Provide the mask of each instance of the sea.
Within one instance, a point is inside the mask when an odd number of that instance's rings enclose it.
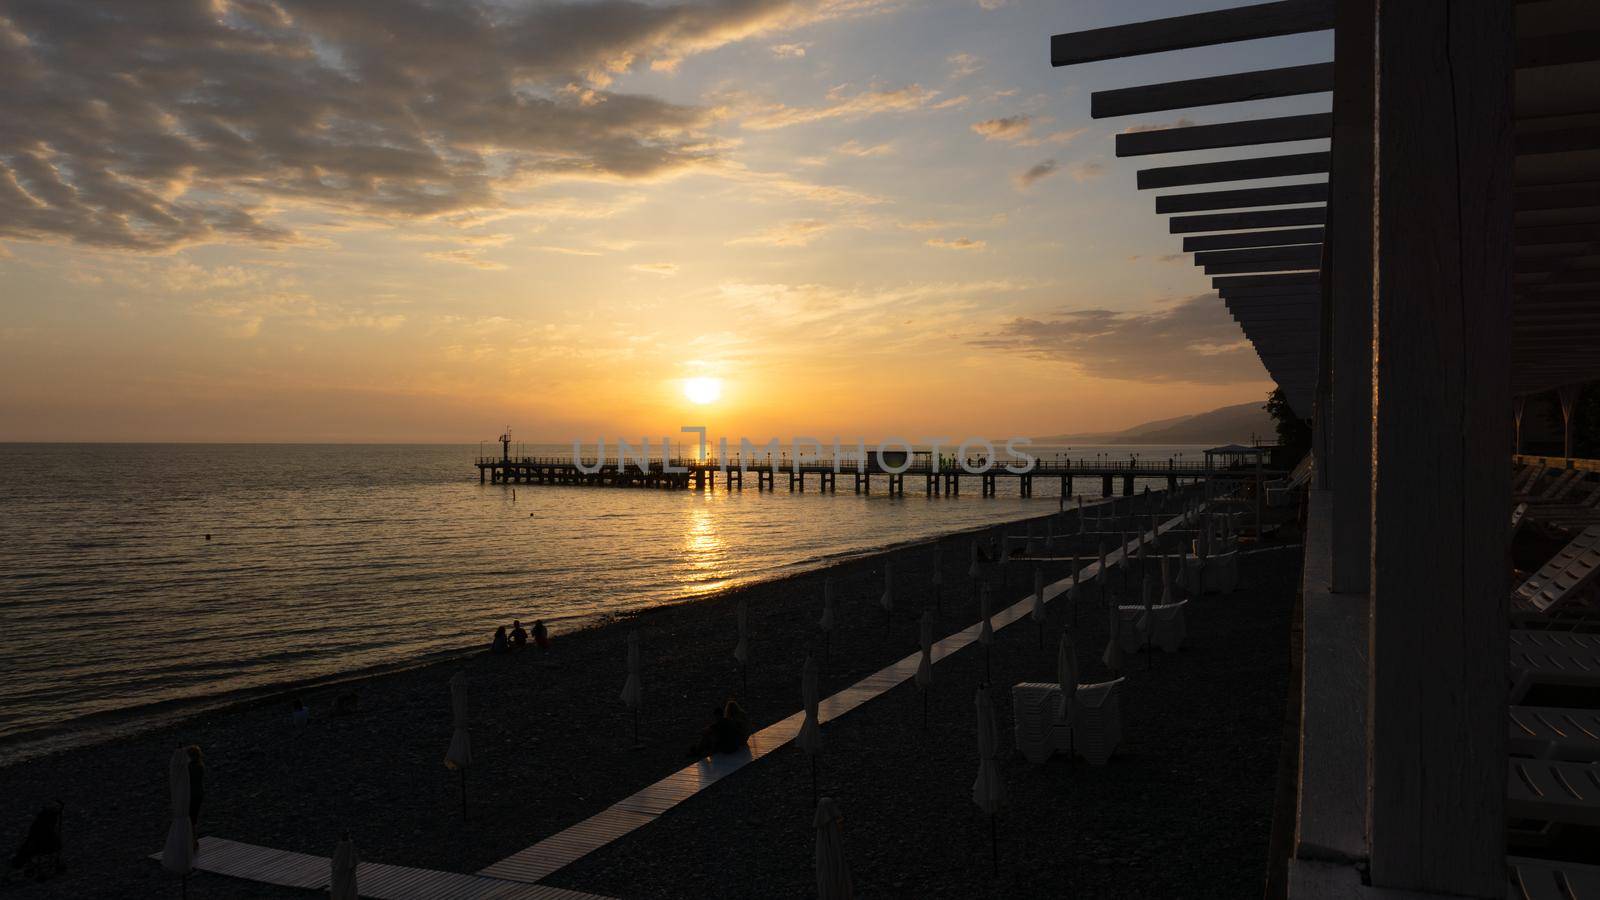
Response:
[[[557,633],[610,614],[684,601],[903,544],[1052,511],[1059,503],[1054,482],[1037,484],[1033,498],[1018,497],[1015,484],[1002,478],[997,497],[981,498],[976,480],[958,497],[927,497],[918,479],[908,478],[904,496],[889,497],[880,481],[870,494],[856,495],[846,474],[837,493],[791,492],[781,477],[776,491],[718,489],[705,492],[597,487],[480,484],[475,464],[483,445],[131,444],[0,444],[0,763],[103,738],[273,688],[485,646],[497,625],[543,618]],[[1199,458],[1198,446],[1031,447],[1040,457]],[[517,454],[571,456],[571,445],[525,446]],[[1086,479],[1076,490],[1098,492]]]

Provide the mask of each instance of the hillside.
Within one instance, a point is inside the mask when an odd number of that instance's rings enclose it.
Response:
[[[1265,411],[1261,402],[1251,402],[1225,407],[1194,415],[1151,421],[1117,432],[1064,434],[1035,438],[1037,444],[1155,444],[1248,442],[1251,437],[1270,438],[1275,434],[1274,424]]]

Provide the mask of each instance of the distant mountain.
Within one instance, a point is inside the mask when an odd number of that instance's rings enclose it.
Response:
[[[1251,402],[1216,409],[1209,412],[1147,422],[1119,432],[1065,434],[1034,438],[1037,444],[1159,444],[1248,442],[1251,437],[1269,438],[1275,435],[1274,423],[1265,411],[1262,402]]]

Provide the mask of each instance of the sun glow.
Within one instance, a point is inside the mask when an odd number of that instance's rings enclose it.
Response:
[[[683,388],[685,397],[693,403],[702,405],[714,402],[722,396],[722,384],[721,379],[708,377],[696,377],[685,380]]]

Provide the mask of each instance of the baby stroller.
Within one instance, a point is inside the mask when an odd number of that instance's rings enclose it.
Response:
[[[25,876],[43,880],[62,871],[61,851],[63,846],[62,827],[64,804],[59,800],[41,808],[35,817],[23,842],[11,860],[12,869],[20,869]]]

